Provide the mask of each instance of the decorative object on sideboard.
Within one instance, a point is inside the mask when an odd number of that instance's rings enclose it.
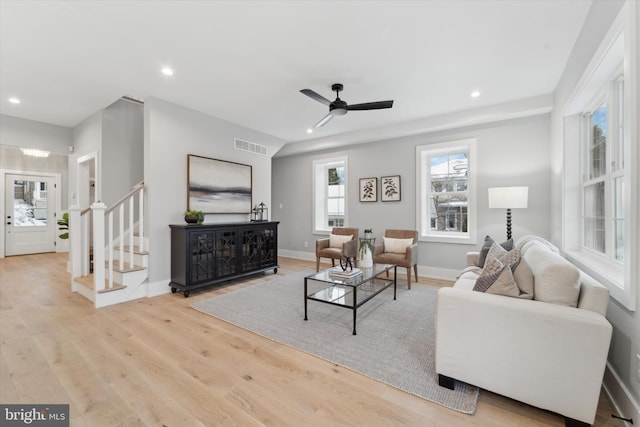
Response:
[[[268,209],[265,204],[262,202],[260,204],[256,206],[252,209],[251,218],[251,222],[257,222],[268,221]]]
[[[206,213],[220,213],[247,214],[251,213],[252,201],[252,166],[248,165],[189,154],[188,159],[188,191],[187,210],[200,210]]]
[[[361,178],[359,181],[359,195],[360,193],[359,202],[377,202],[378,199],[377,194],[377,177],[372,177],[370,178]]]
[[[365,228],[364,231],[364,238],[367,239],[371,239],[373,237],[372,232],[372,228]]]
[[[396,175],[394,176],[385,176],[381,177],[381,202],[396,201],[401,201],[401,192],[400,175]]]
[[[189,224],[202,224],[204,220],[204,214],[202,211],[189,210],[185,211],[184,216],[185,221]]]
[[[518,208],[527,208],[528,202],[528,187],[524,186],[519,186],[517,187],[496,187],[488,189],[489,201],[489,208],[497,208],[506,209],[506,226],[507,240],[512,238],[511,227],[511,209]]]

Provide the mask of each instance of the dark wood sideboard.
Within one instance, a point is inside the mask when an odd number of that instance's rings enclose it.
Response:
[[[169,285],[173,293],[182,290],[185,297],[189,296],[190,290],[273,269],[276,274],[278,269],[277,248],[278,222],[259,222],[189,225],[170,225],[171,231],[171,281]]]

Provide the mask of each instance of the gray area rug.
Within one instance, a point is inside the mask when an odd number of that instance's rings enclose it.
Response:
[[[435,328],[434,319],[437,295],[435,290],[398,287],[397,300],[393,301],[393,287],[389,288],[362,306],[357,313],[357,336],[352,335],[352,310],[314,301],[308,301],[308,321],[304,321],[304,277],[314,272],[307,271],[283,276],[270,281],[197,302],[191,306],[195,309],[268,338],[304,351],[417,396],[462,413],[473,414],[476,409],[479,391],[476,387],[457,381],[454,391],[438,386],[435,370]]]

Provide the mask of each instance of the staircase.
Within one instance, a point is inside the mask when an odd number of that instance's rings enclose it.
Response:
[[[144,183],[140,182],[126,195],[109,208],[99,201],[84,210],[76,206],[70,207],[70,260],[72,276],[71,290],[77,292],[93,302],[96,308],[117,304],[147,296],[147,288],[149,247],[148,238],[144,236]]]

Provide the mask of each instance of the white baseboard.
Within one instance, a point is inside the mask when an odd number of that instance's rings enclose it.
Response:
[[[171,288],[169,286],[169,279],[164,280],[156,282],[151,282],[147,283],[147,297],[149,298],[157,296],[166,294],[171,292]]]
[[[427,266],[422,266],[418,265],[418,271],[419,277],[427,277],[440,280],[447,280],[454,281],[460,272],[459,270],[442,268]],[[283,257],[309,261],[315,261],[315,253],[289,250],[283,250],[279,249],[278,255]]]
[[[621,417],[634,420],[634,426],[640,422],[640,403],[635,400],[631,393],[608,362],[607,361],[603,382],[603,388],[608,397],[615,412]],[[626,427],[632,427],[631,423],[625,422]]]
[[[294,251],[290,250],[286,250],[278,249],[278,255],[283,257],[302,260],[311,261],[316,261],[315,253],[311,252]]]

